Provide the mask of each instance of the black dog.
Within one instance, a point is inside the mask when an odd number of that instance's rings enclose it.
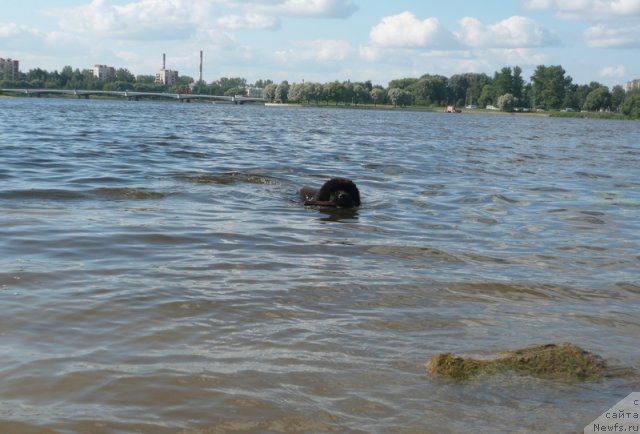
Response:
[[[304,205],[309,205],[326,206],[342,208],[351,208],[360,206],[360,193],[355,183],[348,179],[344,178],[333,178],[323,184],[319,190],[311,187],[303,187],[299,193],[301,197],[304,201]]]

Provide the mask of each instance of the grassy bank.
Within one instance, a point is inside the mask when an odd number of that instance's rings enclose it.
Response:
[[[461,113],[500,115],[533,116],[552,117],[575,118],[602,119],[623,120],[639,120],[624,115],[620,113],[602,112],[578,112],[546,111],[540,112],[536,111],[522,112],[506,112],[479,108],[475,109],[466,109],[462,108]],[[445,112],[446,107],[422,106],[397,106],[382,104],[375,105],[371,104],[331,104],[322,103],[318,104],[314,103],[294,103],[290,102],[285,104],[273,103],[267,103],[264,105],[273,106],[306,107],[349,109],[384,110],[411,111],[434,112]]]
[[[554,117],[575,118],[602,119],[627,120],[632,120],[634,119],[619,113],[603,112],[551,112],[550,116]]]

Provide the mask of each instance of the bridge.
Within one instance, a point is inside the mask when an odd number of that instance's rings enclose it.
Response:
[[[88,99],[91,95],[98,96],[121,97],[131,100],[138,100],[142,98],[159,98],[174,99],[183,102],[190,102],[193,100],[214,100],[225,101],[237,104],[242,104],[246,102],[265,102],[265,98],[247,97],[242,95],[228,96],[198,94],[180,93],[121,91],[83,90],[57,89],[27,89],[23,88],[17,89],[2,88],[0,91],[8,93],[15,93],[38,97],[42,95],[59,94],[76,96],[78,98],[83,98]]]

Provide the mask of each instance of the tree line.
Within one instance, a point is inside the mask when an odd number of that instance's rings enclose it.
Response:
[[[640,118],[640,91],[626,92],[620,84],[611,89],[595,81],[584,85],[574,84],[572,79],[560,65],[547,66],[541,65],[535,69],[529,81],[524,80],[520,66],[502,68],[491,76],[484,73],[457,74],[447,77],[440,75],[426,74],[416,78],[405,78],[393,80],[385,87],[366,82],[336,81],[325,83],[303,82],[289,84],[288,80],[277,84],[271,80],[260,80],[249,84],[246,79],[224,77],[211,82],[197,81],[188,76],[180,76],[177,82],[170,86],[155,83],[155,75],[135,75],[123,68],[117,69],[114,77],[104,81],[99,80],[90,69],[81,70],[66,66],[60,71],[49,72],[38,68],[22,73],[19,81],[0,81],[0,87],[11,88],[45,88],[155,92],[189,92],[214,95],[244,95],[249,88],[261,88],[265,98],[271,101],[305,103],[310,104],[379,105],[440,107],[447,105],[455,105],[459,107],[494,107],[503,111],[526,110],[575,110],[619,112],[629,117]]]

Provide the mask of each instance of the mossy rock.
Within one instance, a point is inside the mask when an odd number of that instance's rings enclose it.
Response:
[[[427,371],[433,376],[463,380],[482,374],[492,374],[505,371],[514,371],[522,374],[545,378],[576,380],[598,379],[604,375],[605,363],[601,358],[572,344],[564,343],[562,344],[550,344],[531,347],[501,354],[498,358],[491,360],[480,360],[459,357],[449,353],[439,354],[431,358],[426,364]]]

